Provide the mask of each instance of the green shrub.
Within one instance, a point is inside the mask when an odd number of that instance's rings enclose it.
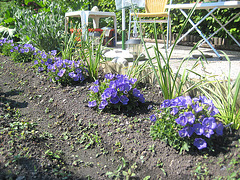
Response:
[[[222,121],[225,125],[231,125],[231,127],[235,129],[239,129],[240,127],[240,109],[239,111],[240,104],[239,100],[240,88],[240,73],[238,73],[238,75],[236,79],[232,82],[231,81],[231,62],[228,56],[223,52],[225,56],[229,63],[229,73],[227,79],[223,80],[207,81],[207,83],[205,86],[199,87],[200,91],[207,97],[213,101],[216,106],[219,110],[220,113],[217,115]]]
[[[3,55],[8,56],[10,56],[11,52],[10,52],[14,45],[13,40],[8,40],[5,38],[1,39],[0,40],[0,52],[4,53],[3,54]]]
[[[194,145],[200,150],[208,147],[211,151],[213,145],[211,140],[213,139],[215,135],[223,135],[223,127],[222,123],[217,123],[214,117],[219,112],[212,102],[212,101],[203,96],[196,98],[191,99],[189,96],[185,97],[181,96],[174,99],[169,100],[165,100],[161,105],[159,110],[156,110],[156,116],[154,113],[149,119],[155,123],[151,126],[150,133],[154,140],[159,139],[165,142],[169,145],[180,151],[180,154],[183,150],[188,151]]]
[[[98,109],[102,110],[106,108],[112,108],[120,110],[120,108],[126,107],[129,111],[130,110],[141,104],[138,103],[143,103],[145,102],[145,98],[143,96],[137,88],[135,88],[137,79],[129,78],[128,76],[124,75],[119,75],[107,74],[106,73],[104,81],[97,80],[94,84],[90,89],[89,97],[90,97],[89,103],[89,107],[98,107]]]
[[[71,84],[73,83],[82,82],[86,77],[86,71],[82,62],[83,61],[76,61],[64,59],[64,60],[60,57],[56,57],[56,50],[54,50],[49,53],[45,53],[44,51],[39,51],[35,54],[37,60],[34,61],[34,65],[33,67],[37,69],[38,72],[46,72],[49,78],[52,82],[57,82],[63,85]]]
[[[35,52],[35,47],[34,47],[30,44],[23,44],[25,45],[20,44],[15,46],[9,51],[11,52],[10,56],[11,56],[13,61],[18,62],[29,62],[33,60],[34,59],[34,55],[33,55]]]
[[[56,50],[60,51],[61,42],[63,41],[64,25],[64,16],[61,10],[61,7],[54,3],[52,3],[49,8],[51,10],[45,11],[43,11],[36,14],[32,11],[27,9],[18,9],[14,16],[15,16],[16,22],[16,28],[18,35],[18,36],[23,43],[29,43],[33,44],[33,46],[41,50],[45,50],[47,52],[52,50]]]

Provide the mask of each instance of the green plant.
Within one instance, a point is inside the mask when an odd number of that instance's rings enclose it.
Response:
[[[105,107],[110,107],[119,109],[124,106],[125,106],[129,109],[131,109],[139,105],[138,102],[144,103],[145,99],[138,89],[134,87],[137,80],[137,79],[130,78],[130,79],[125,75],[119,75],[107,74],[106,73],[105,78],[102,82],[99,82],[99,80],[95,81],[94,86],[91,86],[90,91],[91,89],[89,96],[90,98],[88,107],[96,107],[96,106],[101,110],[105,109]]]
[[[23,43],[29,43],[33,44],[33,46],[41,50],[46,50],[44,51],[48,52],[52,50],[60,50],[60,46],[62,41],[63,41],[64,25],[64,17],[62,12],[61,9],[58,4],[54,3],[52,3],[49,7],[49,11],[43,11],[36,14],[32,11],[27,9],[17,9],[14,16],[16,25],[16,29],[18,34],[18,36]]]
[[[198,61],[189,69],[184,69],[182,74],[180,74],[180,70],[182,69],[183,65],[188,59],[184,58],[178,68],[176,73],[173,73],[173,71],[170,65],[170,63],[171,55],[176,45],[177,39],[179,39],[180,35],[183,31],[188,21],[195,9],[195,7],[194,7],[189,14],[188,18],[184,21],[184,25],[180,31],[178,37],[177,37],[175,42],[171,48],[169,54],[166,46],[165,49],[166,54],[165,55],[160,52],[158,46],[156,24],[154,29],[155,41],[155,46],[151,47],[154,49],[155,55],[154,57],[151,57],[144,41],[143,40],[142,34],[140,31],[141,38],[148,57],[148,62],[155,76],[158,85],[159,85],[162,92],[164,98],[167,99],[172,99],[179,96],[191,91],[195,88],[201,85],[202,85],[202,81],[192,83],[191,85],[189,82],[189,76],[190,72],[200,76],[200,75],[194,72],[194,68],[198,65]],[[190,84],[189,87],[185,85]],[[195,47],[191,50],[193,51]],[[185,90],[183,89],[186,88]]]
[[[223,135],[223,127],[222,123],[217,123],[214,117],[218,112],[218,109],[213,105],[212,101],[203,96],[196,98],[191,99],[189,96],[185,97],[181,96],[174,99],[169,100],[165,100],[161,105],[159,110],[157,110],[157,115],[153,114],[149,119],[155,123],[151,126],[150,133],[154,140],[160,139],[181,152],[184,151],[189,151],[192,144],[200,150],[208,147],[211,151],[213,145],[211,141],[215,133],[219,136],[219,135]]]
[[[63,59],[59,57],[56,57],[57,50],[54,50],[49,53],[47,53],[43,51],[38,51],[36,54],[37,60],[34,61],[34,63],[33,67],[37,69],[38,72],[47,72],[47,74],[49,78],[52,82],[57,82],[63,85],[71,84],[84,81],[86,75],[86,71],[82,62],[78,60],[78,61]]]
[[[127,163],[123,157],[121,158],[122,160],[122,164],[118,166],[116,170],[113,172],[107,172],[106,174],[108,177],[116,180],[124,178],[124,179],[128,180],[134,177],[136,177],[136,175],[133,171],[137,168],[137,166],[135,162],[129,169],[125,169],[128,168],[129,164],[128,161]]]
[[[9,40],[6,38],[2,38],[4,39],[0,39],[0,51],[1,53],[2,51],[3,55],[8,56],[11,54],[11,49],[12,49],[14,45],[13,40]]]
[[[28,62],[33,60],[34,58],[35,48],[30,44],[23,44],[25,45],[20,44],[19,45],[15,45],[10,51],[11,53],[11,57],[13,61],[18,62]]]
[[[81,137],[80,141],[78,141],[82,144],[86,144],[84,146],[85,149],[92,148],[96,145],[99,145],[101,142],[101,136],[98,135],[98,132],[95,132],[95,134],[86,132],[85,134],[85,131]]]
[[[206,86],[199,87],[200,91],[207,97],[213,101],[213,102],[219,110],[219,115],[218,113],[217,117],[222,120],[225,125],[230,125],[235,129],[239,129],[240,125],[240,113],[239,109],[240,105],[239,101],[240,87],[240,72],[238,75],[235,81],[231,83],[231,76],[230,78],[231,72],[231,63],[229,59],[225,53],[223,52],[225,56],[229,63],[229,73],[227,79],[228,80],[221,80],[209,81]]]
[[[98,76],[100,65],[103,61],[102,50],[103,52],[102,45],[104,37],[103,34],[100,36],[100,40],[99,38],[93,39],[95,38],[90,38],[88,31],[82,35],[80,35],[79,38],[79,44],[78,55],[79,57],[83,62],[86,68],[88,73],[88,78],[89,76],[90,80],[95,80],[99,77]],[[98,40],[98,44],[97,42]]]
[[[204,179],[208,176],[209,172],[207,165],[205,164],[202,165],[201,163],[198,163],[196,169],[195,169],[193,174],[195,178],[196,177],[198,179]]]
[[[79,36],[79,32],[78,34],[77,30],[75,30],[69,34],[65,32],[64,36],[64,40],[63,45],[61,48],[61,54],[63,59],[67,59],[72,60],[74,59],[74,54],[76,57],[76,52],[78,47],[77,47],[79,43],[78,40]],[[77,26],[73,29],[80,29],[80,27],[77,28]]]

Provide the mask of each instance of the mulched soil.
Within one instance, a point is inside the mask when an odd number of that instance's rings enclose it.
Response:
[[[88,90],[92,83],[88,82],[72,86],[63,86],[54,84],[49,81],[45,75],[34,72],[31,63],[16,64],[7,57],[0,55],[0,129],[2,133],[0,136],[0,179],[47,179],[89,179],[102,180],[109,179],[106,172],[117,172],[118,165],[123,165],[123,158],[127,163],[126,167],[122,166],[120,173],[122,179],[127,179],[121,172],[130,170],[136,174],[132,179],[143,179],[149,177],[154,180],[159,178],[164,179],[213,179],[219,177],[226,179],[235,172],[238,173],[235,177],[239,178],[240,160],[239,154],[240,148],[239,135],[240,131],[232,132],[227,129],[223,138],[219,138],[216,142],[217,149],[213,152],[193,150],[187,153],[180,154],[174,149],[159,140],[153,141],[149,134],[150,127],[152,124],[148,118],[152,112],[146,108],[150,105],[159,106],[163,99],[158,87],[147,84],[141,84],[146,100],[146,104],[133,111],[127,112],[98,112],[87,107],[88,97]],[[10,131],[4,131],[4,128],[9,128],[9,124],[16,121],[21,122],[32,122],[37,123],[35,132],[28,133],[25,139],[16,138],[12,142]],[[5,109],[7,101],[12,108],[19,109],[21,117],[16,118],[12,116],[6,117],[7,110]],[[231,161],[235,157],[235,164]],[[92,141],[95,138],[100,142]],[[131,165],[136,165],[135,167],[131,169]]]

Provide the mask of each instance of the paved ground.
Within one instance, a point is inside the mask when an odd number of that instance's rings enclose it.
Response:
[[[228,75],[229,66],[229,62],[226,59],[221,51],[219,49],[218,52],[222,55],[223,59],[221,60],[219,59],[213,51],[209,48],[199,48],[198,50],[194,50],[192,54],[189,54],[192,48],[192,47],[188,46],[184,46],[178,45],[174,48],[172,55],[171,56],[171,63],[170,63],[173,70],[174,71],[176,71],[180,64],[183,58],[190,57],[188,62],[186,65],[188,68],[192,66],[196,61],[197,60],[196,56],[201,55],[200,51],[202,51],[205,56],[206,54],[207,63],[204,63],[205,69],[200,65],[196,68],[196,72],[201,73],[201,74],[205,73],[209,75],[221,75],[218,77],[222,77],[224,75]],[[237,76],[240,72],[240,52],[238,51],[230,51],[224,50],[224,51],[227,55],[231,61],[231,78],[235,80]],[[162,44],[158,44],[159,46],[159,50],[163,53],[165,53],[164,45]],[[154,56],[154,52],[153,48],[152,48],[148,50],[152,58]],[[121,50],[121,42],[117,42],[117,49]],[[154,43],[146,43],[147,47],[155,46],[154,45]],[[143,49],[143,53],[146,55],[144,48]]]

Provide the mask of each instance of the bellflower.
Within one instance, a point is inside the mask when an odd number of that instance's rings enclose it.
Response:
[[[92,100],[94,101],[89,101],[88,106],[91,107],[95,107],[97,104],[96,100]]]
[[[184,126],[188,123],[188,119],[183,115],[180,116],[180,117],[175,120],[177,124],[181,124],[179,125]]]
[[[184,112],[184,116],[188,119],[188,123],[190,124],[193,124],[195,120],[195,115],[191,112]]]
[[[124,105],[124,106],[128,105],[133,107],[138,105],[138,101],[142,103],[146,102],[145,101],[145,98],[143,96],[137,88],[134,88],[134,83],[138,80],[134,79],[129,79],[127,75],[122,75],[106,74],[104,80],[100,82],[100,80],[97,80],[94,82],[95,86],[91,87],[90,90],[91,90],[89,95],[90,97],[90,101],[95,100],[97,101],[98,107],[99,109],[103,109],[107,106],[109,106],[115,108],[119,108]],[[98,85],[98,91],[92,91],[95,89],[92,89]],[[102,101],[107,102],[107,104],[103,104]]]
[[[128,96],[123,95],[121,96],[120,97],[120,101],[123,105],[127,105],[129,100],[127,97]]]
[[[156,120],[156,116],[154,114],[150,116],[150,120],[153,122],[157,121]]]
[[[193,125],[194,132],[198,135],[202,135],[204,131],[204,126],[203,126],[199,123],[197,123]]]
[[[208,118],[204,118],[202,122],[203,126],[207,127],[211,129],[215,129],[217,125],[215,121],[215,118],[213,117],[206,117]]]
[[[207,147],[207,144],[205,140],[201,138],[196,138],[193,143],[193,145],[197,147],[199,150],[203,149]]]
[[[215,131],[216,129],[216,134],[220,136],[224,135],[223,134],[223,130],[224,128],[222,123],[219,123],[216,128]]]
[[[222,123],[217,123],[215,118],[213,116],[218,113],[218,109],[214,105],[212,101],[203,96],[196,97],[192,99],[188,96],[187,97],[181,96],[174,99],[168,99],[164,100],[160,107],[157,111],[158,115],[154,116],[157,118],[153,120],[156,122],[151,128],[151,135],[155,138],[153,139],[159,138],[175,148],[181,151],[184,149],[188,151],[192,144],[200,150],[201,149],[207,148],[207,144],[211,139],[217,135],[223,135],[223,127]],[[151,121],[153,118],[153,114],[150,118]],[[176,138],[176,131],[179,134]]]

